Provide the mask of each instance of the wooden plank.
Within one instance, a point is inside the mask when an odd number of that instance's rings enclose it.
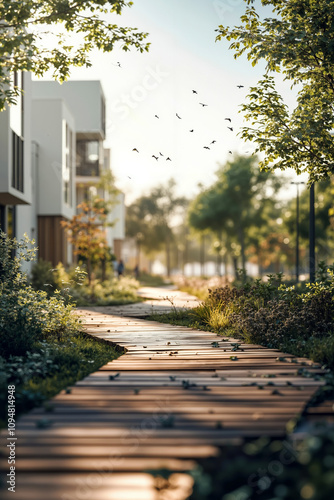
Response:
[[[114,472],[110,473],[104,472],[97,471],[87,474],[55,474],[41,473],[36,484],[36,478],[30,474],[20,473],[17,482],[17,488],[16,495],[19,500],[75,500],[85,498],[97,500],[157,500],[156,489],[157,481],[149,473],[120,473]],[[170,478],[172,488],[168,493],[168,500],[182,500],[187,498],[191,492],[192,482],[192,478],[187,474],[173,473]],[[4,490],[2,500],[13,499],[13,493]]]
[[[21,472],[36,471],[40,473],[49,472],[80,472],[102,470],[119,472],[121,471],[130,472],[142,472],[151,469],[167,469],[180,472],[189,471],[195,468],[196,464],[194,460],[182,460],[165,457],[154,457],[148,458],[142,457],[139,461],[135,456],[134,458],[122,457],[116,455],[106,458],[102,457],[90,458],[91,457],[83,458],[79,457],[73,458],[62,457],[38,458],[28,457],[30,458],[17,458],[16,463],[17,470]],[[3,465],[3,459],[0,459],[0,470],[4,470]]]

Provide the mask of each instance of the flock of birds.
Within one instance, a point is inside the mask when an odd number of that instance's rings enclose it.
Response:
[[[151,157],[155,159],[157,161],[162,158],[165,158],[165,161],[172,161],[172,158],[170,156],[166,156],[162,153],[160,152],[158,153],[152,154]],[[228,129],[232,132],[234,131],[231,118],[227,117],[223,119],[231,124],[227,126],[227,130]],[[204,145],[202,149],[210,150],[212,145],[213,145],[217,142],[214,138],[208,145]],[[203,107],[203,108],[208,106],[208,104],[199,101],[199,105]],[[138,148],[137,147],[133,147],[132,151],[138,153],[140,152]],[[177,113],[175,113],[176,118],[182,121],[182,117]],[[192,89],[192,93],[197,95],[198,93],[196,90]],[[154,117],[157,119],[160,119],[159,115],[155,113]],[[240,89],[245,87],[242,85],[238,85],[236,86]],[[189,130],[190,133],[194,133],[194,129],[193,128]],[[232,154],[232,151],[229,151],[230,154]]]
[[[164,158],[166,162],[167,161],[172,162],[172,159],[170,155],[165,155],[160,151],[151,155],[152,158],[158,162],[159,160]],[[235,131],[232,125],[232,119],[229,117],[225,117],[224,120],[228,122],[227,129],[231,132]],[[203,146],[203,149],[207,150],[211,150],[212,146],[218,142],[214,138],[211,142]],[[140,150],[136,147],[132,147],[132,152],[139,154]],[[203,108],[210,106],[203,102],[197,103]],[[182,120],[182,116],[177,113],[174,114],[178,120]],[[198,91],[192,88],[192,95],[198,95]],[[239,84],[241,85],[237,85],[237,88],[240,89],[244,88],[244,85]],[[159,120],[160,118],[158,114],[154,114],[154,118]],[[122,69],[122,67],[119,61],[115,65]],[[189,133],[194,133],[194,128],[189,129]],[[229,150],[228,153],[233,154],[231,150]],[[129,175],[128,177],[130,180],[131,178]],[[244,152],[248,153],[249,151]]]

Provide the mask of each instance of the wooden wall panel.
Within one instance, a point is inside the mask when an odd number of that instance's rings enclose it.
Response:
[[[67,241],[64,231],[59,222],[65,219],[60,216],[38,216],[38,258],[51,262],[54,267],[61,261],[65,266],[68,262],[67,249]]]

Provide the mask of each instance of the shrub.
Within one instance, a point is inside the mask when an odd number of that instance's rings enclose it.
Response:
[[[0,426],[5,424],[7,389],[8,384],[14,384],[16,388],[16,408],[17,414],[30,409],[58,392],[63,388],[95,370],[118,355],[114,348],[97,342],[81,334],[80,319],[72,313],[74,305],[67,303],[66,287],[58,290],[49,298],[46,291],[36,290],[28,283],[27,276],[19,270],[21,260],[32,260],[35,251],[29,249],[29,240],[26,238],[20,242],[8,238],[4,233],[0,232],[0,400]],[[64,281],[64,272],[62,266],[57,266],[55,277]],[[74,274],[80,274],[80,270],[75,270]]]
[[[111,280],[102,282],[92,281],[91,286],[85,285],[80,287],[76,286],[69,288],[68,292],[77,306],[95,305],[100,306],[122,304],[137,302],[140,300],[137,295],[136,291],[139,286],[139,282],[131,277],[122,277],[121,279],[113,278]]]
[[[32,267],[31,276],[31,286],[36,290],[42,290],[47,292],[48,296],[52,295],[57,286],[57,283],[54,275],[53,268],[51,263],[42,259],[41,259]]]
[[[0,260],[1,264],[0,293],[0,348],[2,356],[7,359],[10,355],[15,356],[22,356],[32,349],[36,342],[54,336],[59,340],[63,337],[65,330],[69,333],[73,331],[78,331],[79,319],[71,314],[73,306],[65,304],[65,298],[59,292],[48,298],[46,291],[35,291],[27,281],[27,277],[20,269],[20,263],[22,259],[29,260],[34,257],[34,251],[28,249],[30,241],[26,238],[20,242],[8,238],[4,233],[0,231]],[[13,257],[13,252],[19,254]]]

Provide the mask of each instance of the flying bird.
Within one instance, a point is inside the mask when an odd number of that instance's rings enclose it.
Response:
[[[242,85],[237,85],[238,88],[241,89],[239,88],[244,88],[244,86]]]
[[[121,66],[120,62],[117,62],[117,66],[120,67],[121,67]]]
[[[159,116],[157,115],[154,116],[159,119]]]
[[[190,132],[194,132],[194,129],[191,129]]]
[[[165,156],[160,152],[159,152],[160,156]]]
[[[233,127],[226,127],[230,130],[233,131]]]
[[[209,144],[212,144],[216,143],[216,140],[214,140]]]
[[[193,93],[196,94],[197,94],[197,91],[196,90],[192,90]]]
[[[202,147],[209,150],[211,149],[207,146]]]
[[[160,158],[154,155],[151,156],[157,160]]]
[[[226,120],[230,122],[231,122],[231,119],[229,118],[225,118],[225,120]]]
[[[183,119],[179,116],[176,112],[176,116],[180,119]]]
[[[171,159],[172,158],[168,157],[167,156],[166,161],[171,161]]]
[[[138,149],[136,148],[134,148],[131,150],[139,153]]]
[[[229,151],[230,154],[232,154],[232,151]]]
[[[209,105],[202,103],[198,103],[203,107],[207,106]]]

